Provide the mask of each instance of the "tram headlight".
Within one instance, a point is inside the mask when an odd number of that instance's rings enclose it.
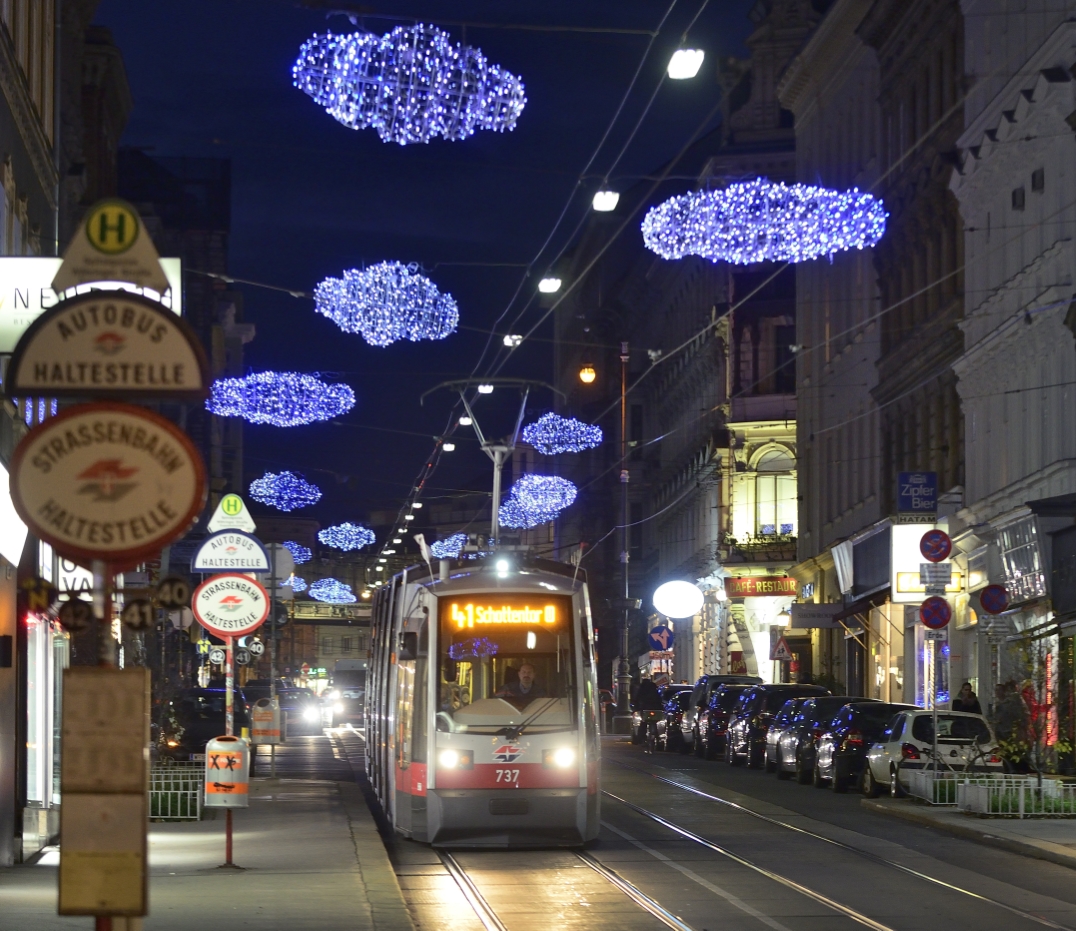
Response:
[[[543,751],[543,764],[548,767],[552,767],[562,769],[567,769],[575,765],[576,761],[576,750],[570,747],[562,747],[555,749],[548,749]]]
[[[438,762],[441,769],[473,769],[473,754],[469,751],[461,751],[454,749],[443,749],[438,756]]]
[[[333,711],[338,714],[343,713],[344,709],[344,704],[341,702],[336,702],[333,706]]]

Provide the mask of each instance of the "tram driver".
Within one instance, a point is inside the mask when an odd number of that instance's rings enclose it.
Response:
[[[518,677],[517,681],[507,682],[496,692],[496,696],[502,698],[510,700],[523,707],[535,699],[547,697],[545,689],[536,682],[536,671],[534,666],[530,663],[525,662],[517,669]]]

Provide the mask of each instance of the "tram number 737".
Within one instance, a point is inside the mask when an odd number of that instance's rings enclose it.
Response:
[[[496,769],[496,781],[499,783],[514,784],[518,784],[520,769]]]

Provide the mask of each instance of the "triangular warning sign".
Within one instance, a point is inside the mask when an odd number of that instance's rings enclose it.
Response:
[[[779,638],[771,651],[770,659],[776,661],[790,662],[794,660],[794,656],[785,638],[783,636]]]
[[[256,526],[242,498],[238,494],[226,494],[221,500],[207,526],[208,532],[215,533],[221,530],[237,529],[249,533],[253,533]]]
[[[82,284],[110,281],[128,282],[163,294],[170,287],[156,249],[137,211],[131,204],[119,199],[106,199],[98,202],[90,208],[65,252],[61,266],[52,282],[53,290],[59,293]]]

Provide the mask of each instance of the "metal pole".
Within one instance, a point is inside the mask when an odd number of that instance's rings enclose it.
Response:
[[[228,635],[225,646],[225,670],[226,692],[226,736],[234,736],[234,710],[233,703],[234,687],[233,652],[234,638]]]
[[[233,859],[233,810],[229,807],[226,811],[226,861],[225,866],[234,866]]]
[[[111,568],[104,561],[95,560],[91,563],[93,576],[93,611],[98,623],[98,666],[111,667],[115,665],[115,649],[112,634],[112,579]]]
[[[492,505],[490,545],[495,547],[499,537],[499,509],[501,497],[502,477],[502,470],[507,451],[507,447],[501,446],[490,447],[494,468],[492,492]]]
[[[271,710],[276,708],[276,638],[277,628],[275,608],[276,570],[275,550],[271,555],[270,590],[270,692]],[[276,778],[276,767],[275,754],[276,742],[270,744],[270,778]]]
[[[933,664],[932,726],[933,736],[932,756],[933,760],[932,766],[935,780],[938,776],[938,692],[940,640],[935,639],[931,641]]]
[[[617,698],[618,715],[625,716],[629,715],[629,699],[631,676],[628,656],[629,650],[629,559],[628,496],[629,470],[627,466],[626,406],[627,372],[630,355],[628,341],[621,343],[621,364],[620,435],[621,468],[620,473],[621,499],[622,548],[620,559],[622,565],[624,606],[620,635],[620,659],[617,678],[618,687]]]

